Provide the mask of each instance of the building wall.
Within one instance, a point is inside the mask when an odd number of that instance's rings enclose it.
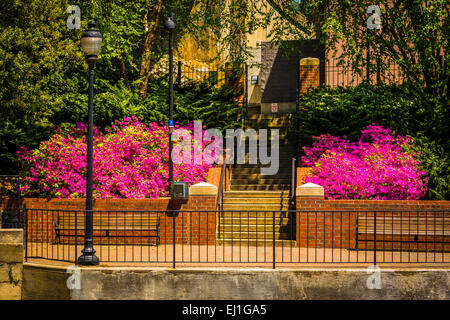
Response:
[[[26,263],[24,267],[24,289],[23,299],[31,300],[50,299],[70,299],[74,300],[117,299],[155,300],[159,299],[178,300],[215,300],[219,299],[236,300],[338,300],[347,299],[351,300],[396,299],[401,300],[450,299],[450,273],[448,269],[422,269],[379,268],[379,289],[370,288],[368,284],[373,272],[368,272],[368,268],[300,268],[296,269],[232,268],[183,268],[179,269],[122,267],[110,268],[91,267],[80,269],[80,287],[73,290],[67,289],[66,282],[68,275],[63,267],[39,265]]]
[[[443,236],[424,235],[414,236],[414,230],[409,233],[408,223],[411,219],[424,218],[431,224],[436,220],[440,222],[446,217],[450,217],[450,201],[404,200],[325,200],[323,195],[297,195],[296,202],[296,235],[297,245],[310,247],[358,249],[373,249],[375,241],[378,249],[391,249],[439,251],[450,252],[450,239],[448,235]],[[376,242],[373,234],[366,235],[358,233],[358,219],[373,218],[376,211],[378,222],[382,222],[394,218],[400,218],[404,227],[405,235],[391,234],[389,230],[393,223],[386,222],[385,227],[386,231],[385,235],[377,235]]]

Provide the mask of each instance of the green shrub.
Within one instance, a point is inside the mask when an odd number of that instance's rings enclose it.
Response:
[[[34,121],[30,120],[31,116],[21,119],[18,115],[16,120],[0,119],[0,173],[15,173],[17,168],[16,157],[16,152],[21,145],[31,149],[39,147],[39,143],[49,139],[53,129],[59,126],[63,128],[70,128],[77,122],[86,122],[88,101],[87,88],[81,92],[73,91],[60,96],[60,106],[48,112],[45,117],[41,116]],[[94,115],[94,123],[102,128],[106,128],[112,125],[114,121],[125,117],[136,116],[143,122],[161,122],[166,124],[169,116],[167,76],[153,80],[149,85],[147,98],[139,99],[136,90],[129,90],[120,82],[114,85],[107,81],[99,79],[95,84]],[[196,82],[174,87],[174,119],[184,126],[193,120],[202,120],[204,125],[210,128],[216,128],[222,131],[227,128],[232,128],[239,124],[238,119],[238,114],[240,107],[237,101],[238,93],[232,88],[213,88],[208,83]]]
[[[395,86],[383,85],[375,86],[364,83],[355,87],[344,87],[332,88],[324,86],[311,90],[299,99],[299,109],[296,116],[299,122],[302,139],[305,145],[310,146],[312,142],[312,137],[327,133],[336,136],[346,136],[353,141],[357,141],[358,133],[365,127],[373,123],[386,127],[391,127],[397,134],[410,136],[417,141],[417,145],[421,150],[421,169],[425,170],[430,177],[428,199],[450,199],[450,149],[447,110],[438,99],[428,96],[415,87],[408,84]]]

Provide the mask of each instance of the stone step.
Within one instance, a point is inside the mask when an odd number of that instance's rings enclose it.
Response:
[[[246,154],[245,155],[243,161],[241,159],[237,158],[236,159],[236,165],[245,164],[262,165],[259,160],[260,159],[256,158],[256,163],[250,163],[250,157],[248,153]],[[282,163],[288,162],[292,162],[292,159],[291,155],[285,155],[279,154],[278,159],[279,162],[284,162]],[[241,162],[246,162],[244,163],[239,163]],[[271,157],[271,155],[268,156]],[[274,159],[273,157],[272,160]]]
[[[235,225],[239,226],[240,225],[244,226],[245,225],[265,225],[270,226],[274,224],[276,225],[291,226],[290,230],[294,230],[295,226],[292,219],[287,217],[279,217],[274,219],[272,218],[260,218],[244,217],[246,218],[240,217],[231,217],[227,218],[220,218],[220,229],[223,226]]]
[[[217,245],[224,245],[236,247],[242,246],[246,246],[269,247],[273,247],[273,240],[271,239],[264,240],[264,239],[253,240],[247,239],[237,240],[239,239],[217,239],[216,241]],[[275,239],[275,247],[285,247],[287,248],[296,246],[296,240],[279,240]],[[265,250],[270,250],[269,248]],[[244,254],[244,258],[246,257]],[[260,249],[263,250],[265,249]],[[266,261],[269,262],[271,261]]]
[[[273,232],[268,232],[264,233],[260,232],[246,233],[240,233],[240,234],[229,232],[223,232],[225,233],[220,233],[219,240],[232,240],[239,245],[239,241],[243,246],[243,244],[249,242],[253,244],[259,242],[265,243],[263,242],[269,243],[272,247],[273,236]],[[275,240],[293,240],[295,245],[295,234],[285,233],[275,233]],[[290,246],[290,244],[285,243],[284,246]]]
[[[230,187],[232,192],[233,191],[265,191],[263,190],[272,191],[289,191],[291,186],[290,183],[288,184],[280,184],[262,185],[258,184],[240,185],[233,185],[233,183]]]
[[[290,193],[288,189],[287,191],[226,191],[224,194],[224,198],[230,197],[233,198],[246,198],[250,197],[263,198],[275,198],[288,197]]]
[[[290,135],[294,136],[294,132],[293,132],[286,127],[287,125],[271,127],[266,127],[255,124],[254,126],[250,126],[246,127],[243,133],[243,138],[247,139],[254,136],[259,137],[260,132],[259,129],[267,129],[266,134],[268,138],[270,138],[272,134],[272,130],[278,129],[279,138]],[[244,132],[249,129],[254,129],[254,132]]]
[[[234,233],[235,237],[241,233],[250,233],[257,232],[262,234],[267,233],[273,233],[274,228],[276,233],[293,233],[295,230],[295,226],[292,222],[284,225],[276,224],[278,223],[272,224],[274,223],[268,224],[250,224],[245,221],[241,221],[241,223],[227,224],[221,224],[219,228],[218,232],[223,233]]]
[[[286,129],[282,128],[269,128],[269,129],[266,134],[267,134],[268,141],[269,140],[271,140],[272,136],[271,130],[274,129],[279,129],[278,132],[278,136],[280,140],[283,138],[293,136],[293,133],[291,132],[286,131]],[[260,127],[254,127],[255,131],[256,131],[254,136],[256,136],[259,140],[260,133],[259,131]],[[245,135],[244,139],[248,139],[254,135]],[[265,128],[260,128],[263,129]]]
[[[232,178],[231,182],[231,186],[246,185],[255,185],[259,184],[263,185],[284,184],[289,184],[291,183],[291,179],[287,178],[286,179],[266,178],[246,179],[238,179]]]
[[[245,120],[265,119],[294,119],[294,115],[292,114],[260,114],[256,115],[249,115],[245,117]]]
[[[241,239],[239,240],[252,239],[256,240],[259,239],[263,240],[266,239],[272,239],[274,238],[273,231],[269,232],[251,231],[249,232],[243,232],[239,233],[231,232],[220,232],[220,239]],[[296,236],[291,233],[283,233],[275,232],[275,239],[285,240],[289,240],[295,238],[295,237]]]
[[[287,173],[278,173],[275,175],[262,175],[259,173],[239,173],[241,172],[236,173],[233,169],[232,175],[232,179],[237,179],[235,180],[244,179],[268,179],[272,180],[274,179],[285,180],[289,180],[289,182],[291,178],[291,174]]]
[[[269,152],[269,155],[272,149],[278,150],[279,154],[286,153],[290,153],[295,150],[295,148],[294,143],[290,141],[291,142],[286,143],[280,142],[282,143],[270,142],[268,143],[266,147]],[[246,139],[245,147],[244,151],[248,154],[250,147],[249,149],[250,144],[248,139]],[[258,140],[257,146],[257,150],[259,150],[259,142]]]
[[[236,162],[235,167],[248,168],[268,168],[272,166],[272,164],[271,163],[267,164],[263,164],[257,163],[258,164],[242,163],[237,163]],[[279,165],[279,169],[286,168],[288,168],[292,170],[292,159],[279,159],[278,163]]]
[[[223,206],[223,210],[250,211],[248,210],[265,211],[272,211],[289,210],[289,203],[287,204],[282,203],[280,204],[270,204],[244,203],[245,204],[239,203],[224,203]]]
[[[266,220],[276,218],[285,219],[283,218],[290,219],[294,219],[296,212],[280,211],[282,210],[274,211],[247,211],[224,211],[220,213],[220,218],[239,219],[245,219],[252,218]]]
[[[246,109],[247,115],[256,115],[260,114],[261,109],[259,105],[254,105],[256,106],[247,106],[247,111]]]
[[[235,198],[225,197],[223,198],[224,204],[280,204],[278,205],[285,204],[289,204],[290,200],[290,198],[289,197],[279,198],[258,198],[254,197],[244,198]]]
[[[245,120],[243,129],[247,130],[249,129],[253,129],[257,131],[259,131],[259,129],[279,129],[280,132],[295,132],[294,128],[292,125],[291,121],[281,121],[265,120],[261,120],[259,121],[246,121]]]
[[[291,129],[291,122],[289,119],[288,121],[284,120],[254,120],[248,121],[248,120],[244,122],[244,128],[245,130],[253,128],[254,129],[258,131],[260,129],[278,129],[281,131],[294,131],[294,130],[293,126]]]
[[[261,168],[258,166],[252,166],[246,165],[244,168],[243,165],[236,165],[236,166],[232,168],[232,174],[233,176],[238,175],[257,175],[262,177],[266,177],[270,175],[265,175],[261,174]],[[280,167],[277,173],[277,175],[281,175],[282,176],[287,175],[291,175],[292,168],[290,167]]]

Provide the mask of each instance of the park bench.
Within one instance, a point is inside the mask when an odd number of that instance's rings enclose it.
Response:
[[[376,225],[375,230],[375,217],[373,213],[369,214],[359,214],[357,218],[357,230],[358,240],[361,235],[367,236],[370,235],[372,239],[377,235],[377,241],[393,242],[395,237],[401,242],[408,242],[408,237],[411,237],[413,242],[419,242],[419,236],[423,243],[434,242],[436,238],[440,238],[439,242],[448,242],[444,240],[446,237],[450,244],[450,216],[447,217],[441,213],[437,216],[428,215],[428,216],[414,214],[414,215],[406,214],[402,216],[400,215],[386,214],[385,212],[377,214]],[[365,241],[369,241],[366,236]]]
[[[158,213],[151,213],[147,212],[143,213],[138,212],[126,213],[113,213],[103,212],[93,214],[93,227],[94,237],[139,237],[142,235],[133,235],[133,232],[151,232],[142,237],[156,238],[156,245],[160,244],[160,218]],[[70,213],[58,213],[54,226],[55,234],[55,243],[61,243],[61,236],[71,236],[84,234],[85,226],[85,218],[84,214]]]

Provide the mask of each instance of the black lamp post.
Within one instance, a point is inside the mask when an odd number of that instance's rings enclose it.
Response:
[[[172,137],[174,125],[173,114],[173,49],[174,51],[173,44],[173,32],[175,25],[173,17],[173,13],[170,14],[165,23],[165,27],[169,34],[169,193],[172,197],[173,193],[172,187],[173,179],[173,163],[172,158],[173,144]]]
[[[82,255],[78,258],[78,264],[83,265],[99,265],[99,260],[93,247],[93,98],[94,92],[93,88],[94,82],[94,66],[97,61],[102,42],[102,37],[100,32],[95,27],[96,25],[94,21],[88,22],[88,28],[83,34],[81,38],[81,45],[84,52],[86,61],[89,67],[89,91],[88,114],[88,130],[87,153],[87,167],[86,190],[86,202],[85,225],[85,238],[84,247],[82,251]]]

